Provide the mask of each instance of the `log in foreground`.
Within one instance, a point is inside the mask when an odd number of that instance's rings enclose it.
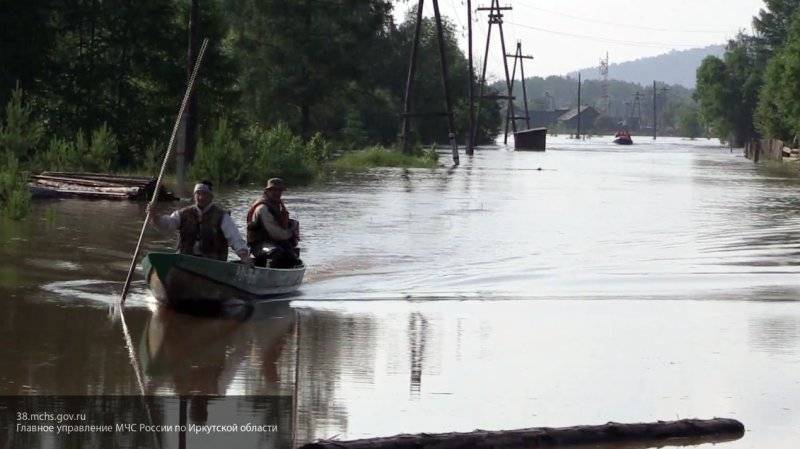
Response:
[[[348,441],[320,441],[302,446],[301,449],[419,449],[426,448],[447,449],[519,449],[591,446],[613,443],[625,443],[624,447],[639,448],[668,445],[689,445],[729,441],[741,438],[744,434],[744,425],[735,419],[715,418],[709,420],[691,419],[645,423],[627,424],[610,422],[604,425],[555,428],[544,427],[501,431],[488,431],[478,430],[466,433],[459,433],[399,435],[395,436]]]

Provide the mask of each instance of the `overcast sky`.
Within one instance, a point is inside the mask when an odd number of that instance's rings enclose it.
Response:
[[[505,13],[503,28],[508,52],[514,53],[517,40],[521,40],[524,53],[534,56],[534,61],[525,60],[525,76],[559,75],[581,68],[597,66],[601,57],[608,53],[612,64],[679,50],[724,43],[742,29],[751,32],[751,19],[764,4],[760,0],[501,0],[501,6],[510,5],[514,9]],[[460,41],[466,53],[467,0],[439,0],[440,12],[454,22],[461,32]],[[473,14],[474,55],[478,72],[477,61],[483,58],[489,16],[484,11]],[[488,70],[496,79],[503,76],[503,70],[497,25],[493,25]],[[416,5],[416,1],[395,4],[395,17],[398,22],[404,20],[407,10]],[[424,16],[433,16],[432,0],[424,2]],[[490,5],[491,0],[472,0],[473,8]]]

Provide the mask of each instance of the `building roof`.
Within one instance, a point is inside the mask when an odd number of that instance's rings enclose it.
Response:
[[[578,109],[579,108],[575,107],[570,109],[558,118],[558,121],[568,121],[574,119],[578,114]],[[599,112],[595,110],[592,106],[580,106],[580,114],[582,115],[588,112],[592,113],[599,114]]]

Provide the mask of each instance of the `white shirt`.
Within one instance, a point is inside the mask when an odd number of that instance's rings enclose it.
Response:
[[[225,213],[223,216],[220,227],[229,245],[237,254],[243,250],[247,251],[247,245],[229,214]],[[175,231],[179,229],[181,221],[180,216],[180,211],[176,210],[170,215],[155,216],[159,228],[168,231]],[[191,207],[197,210],[200,216],[210,208],[210,203],[203,211],[195,205]]]
[[[255,209],[253,221],[260,219],[270,238],[278,241],[289,240],[294,234],[292,229],[285,229],[280,226],[273,215],[265,205],[260,205]]]

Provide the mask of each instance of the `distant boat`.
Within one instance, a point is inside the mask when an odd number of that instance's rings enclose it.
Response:
[[[631,137],[629,133],[625,132],[617,132],[614,139],[613,143],[620,145],[629,145],[633,144],[633,142]]]
[[[142,265],[147,283],[157,300],[172,306],[183,306],[196,303],[203,304],[215,303],[220,304],[231,299],[239,299],[246,300],[267,298],[292,292],[298,288],[302,281],[306,267],[300,262],[296,267],[285,269],[254,267],[235,262],[228,262],[174,253],[151,252],[145,256]]]

